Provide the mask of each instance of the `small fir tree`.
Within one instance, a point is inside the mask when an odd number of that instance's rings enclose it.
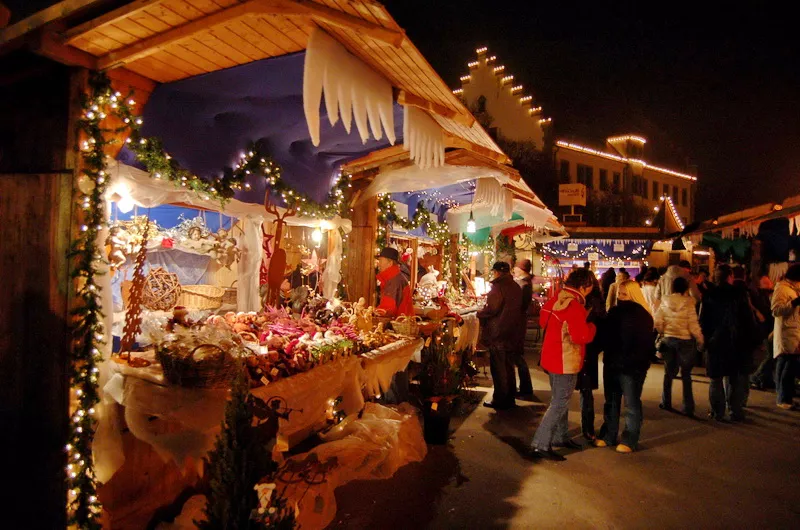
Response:
[[[254,410],[249,401],[249,382],[244,369],[238,370],[231,389],[231,398],[227,404],[221,432],[216,441],[215,447],[206,460],[206,465],[210,489],[205,510],[206,521],[195,521],[200,530],[243,530],[269,528],[291,529],[295,527],[294,512],[287,509],[285,500],[277,496],[273,497],[271,505],[275,510],[258,513],[259,500],[254,487],[262,477],[273,475],[277,466],[271,459],[269,450],[264,443],[263,431],[253,427]],[[276,427],[270,437],[274,438],[277,433]]]

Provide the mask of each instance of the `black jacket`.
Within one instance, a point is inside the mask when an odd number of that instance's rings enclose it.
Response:
[[[754,316],[751,310],[747,290],[726,283],[709,290],[703,298],[699,321],[706,341],[707,353],[707,375],[714,378],[749,372],[751,367],[753,352],[759,341],[759,335]]]
[[[604,366],[625,374],[641,374],[647,372],[655,352],[655,339],[654,322],[652,317],[648,311],[638,303],[626,300],[618,302],[608,313],[602,329],[602,340],[604,355]]]

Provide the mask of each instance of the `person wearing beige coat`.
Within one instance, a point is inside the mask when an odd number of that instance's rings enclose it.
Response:
[[[694,365],[695,350],[703,350],[704,339],[695,309],[695,300],[688,295],[689,285],[687,278],[676,277],[671,286],[672,294],[663,298],[655,314],[655,328],[662,337],[662,345],[661,349],[665,365],[661,404],[658,406],[665,410],[672,410],[672,383],[680,371],[683,388],[683,413],[693,417],[695,407],[692,388],[691,372]]]
[[[800,371],[800,264],[793,264],[788,270],[784,280],[777,283],[771,300],[771,307],[772,313],[775,318],[773,338],[774,342],[774,355],[776,359],[776,371],[775,376],[777,400],[778,407],[786,409],[793,408],[795,379]]]

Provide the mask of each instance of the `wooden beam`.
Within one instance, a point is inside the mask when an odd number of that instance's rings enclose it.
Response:
[[[82,34],[110,25],[122,19],[138,13],[147,8],[161,3],[165,0],[138,0],[111,11],[99,17],[79,25],[63,33],[62,36],[65,44],[71,44],[80,38]]]
[[[467,127],[472,127],[476,119],[470,114],[466,114],[460,113],[444,106],[430,101],[426,99],[400,88],[397,95],[397,102],[403,105],[409,105],[417,107],[426,111],[431,112],[452,120]]]
[[[53,32],[41,32],[30,44],[31,51],[65,65],[82,67],[91,70],[98,70],[97,58],[88,53],[68,45],[64,45]],[[150,79],[124,68],[109,71],[108,76],[113,80],[122,82],[137,90],[149,93],[153,91],[157,83]]]
[[[127,63],[153,54],[172,44],[191,38],[199,32],[210,29],[221,24],[258,12],[262,0],[251,0],[244,3],[234,5],[228,8],[214,13],[206,17],[193,20],[164,32],[142,40],[130,45],[111,52],[99,58],[97,66],[101,69],[109,69],[119,67]]]
[[[319,4],[310,0],[250,0],[231,6],[202,18],[196,19],[156,35],[111,52],[100,58],[98,65],[102,69],[114,68],[150,55],[180,41],[191,38],[198,33],[242,17],[271,15],[306,16],[317,19],[364,34],[397,47],[401,45],[405,37],[404,33],[386,28],[365,20]],[[70,38],[80,38],[83,34],[75,33]]]
[[[404,158],[408,158],[409,152],[405,150],[401,143],[396,145],[373,151],[362,157],[343,164],[341,168],[342,172],[353,174],[360,173],[368,169],[380,166],[386,163],[395,161]]]
[[[294,3],[305,8],[311,17],[345,29],[354,31],[391,45],[399,49],[406,37],[404,32],[387,28],[360,18],[326,6],[310,0],[294,0],[288,4]]]
[[[462,148],[484,156],[498,163],[503,164],[510,163],[510,160],[505,154],[492,150],[469,141],[454,134],[448,131],[444,131],[446,147]]]
[[[13,25],[0,30],[0,46],[8,42],[43,26],[72,14],[77,11],[105,0],[63,0],[22,20]]]

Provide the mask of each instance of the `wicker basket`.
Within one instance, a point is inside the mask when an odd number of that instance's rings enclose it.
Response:
[[[181,287],[181,294],[177,305],[186,307],[192,309],[206,310],[207,309],[218,309],[222,304],[222,300],[225,290],[219,287],[208,285],[185,285]]]
[[[392,328],[398,333],[411,336],[419,336],[419,322],[422,320],[417,316],[410,317],[403,315],[392,321]]]
[[[229,288],[225,288],[223,296],[221,300],[222,304],[235,305],[237,304],[237,287],[231,287]]]
[[[238,364],[234,358],[217,345],[203,344],[194,348],[188,356],[176,355],[170,351],[159,349],[156,354],[157,359],[161,364],[165,378],[172,384],[190,388],[223,388],[228,387]],[[213,356],[199,361],[194,359],[195,353],[202,348],[207,348],[215,351]]]

